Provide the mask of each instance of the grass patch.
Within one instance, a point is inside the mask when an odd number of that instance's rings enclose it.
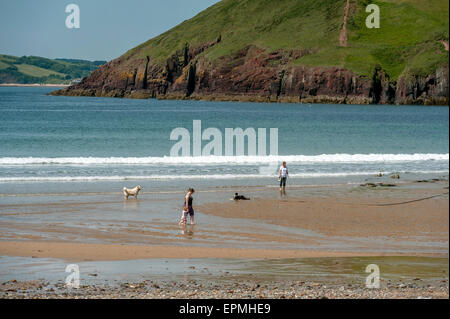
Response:
[[[8,64],[0,60],[0,70],[5,69],[11,66],[9,65],[11,64]]]
[[[44,77],[48,76],[53,75],[64,77],[66,75],[65,74],[42,68],[32,65],[24,64],[20,64],[16,66],[18,70],[18,71],[22,73],[30,76],[39,77]]]

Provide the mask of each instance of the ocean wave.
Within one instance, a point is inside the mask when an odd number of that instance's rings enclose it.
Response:
[[[156,175],[134,176],[45,176],[5,177],[0,177],[0,182],[59,182],[82,181],[115,181],[138,180],[209,180],[242,179],[269,178],[276,178],[278,174],[225,174],[221,175],[217,174],[212,174],[210,175]],[[366,171],[362,172],[350,172],[328,173],[305,173],[289,174],[290,178],[316,178],[337,177],[360,176],[374,176],[380,172],[378,171]],[[400,171],[399,174],[441,174],[448,173],[448,171],[422,171]]]
[[[158,157],[53,157],[0,157],[0,165],[4,166],[9,165],[157,165],[164,164],[168,165],[187,164],[200,164],[204,165],[211,164],[268,164],[279,163],[283,161],[290,163],[358,163],[403,162],[432,161],[449,161],[449,154],[417,153],[415,154],[332,154],[310,155],[284,155],[258,156],[209,156],[187,157],[172,157],[168,156]]]

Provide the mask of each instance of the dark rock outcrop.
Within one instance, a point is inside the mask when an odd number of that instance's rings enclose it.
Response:
[[[426,76],[413,75],[402,77],[399,79],[396,92],[396,100],[401,104],[413,104],[436,105],[449,105],[449,66],[445,67],[441,67],[437,69],[433,73]]]

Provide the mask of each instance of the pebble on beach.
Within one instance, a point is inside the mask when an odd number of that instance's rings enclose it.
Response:
[[[140,282],[129,283],[125,282],[117,285],[84,285],[77,289],[69,289],[60,284],[52,284],[40,280],[22,282],[13,280],[2,283],[0,287],[0,298],[13,299],[106,299],[127,298],[140,299],[144,298],[155,299],[178,299],[189,298],[202,299],[206,298],[219,299],[231,299],[246,298],[257,299],[264,298],[287,299],[346,299],[350,298],[375,299],[426,299],[449,298],[449,288],[447,280],[441,280],[435,285],[426,284],[416,278],[409,283],[398,283],[394,285],[386,284],[379,289],[369,289],[363,286],[338,284],[332,285],[325,285],[315,282],[280,281],[262,285],[253,281],[227,282],[217,285],[213,282],[201,282],[189,281],[189,283],[172,281],[155,282],[144,280]]]

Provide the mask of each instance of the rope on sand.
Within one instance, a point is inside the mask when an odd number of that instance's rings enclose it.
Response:
[[[368,206],[389,206],[405,204],[413,202],[416,202],[425,200],[440,196],[444,195],[448,195],[449,193],[450,192],[445,192],[447,193],[438,194],[431,196],[423,198],[413,200],[402,202],[397,203],[379,204],[365,204]]]

